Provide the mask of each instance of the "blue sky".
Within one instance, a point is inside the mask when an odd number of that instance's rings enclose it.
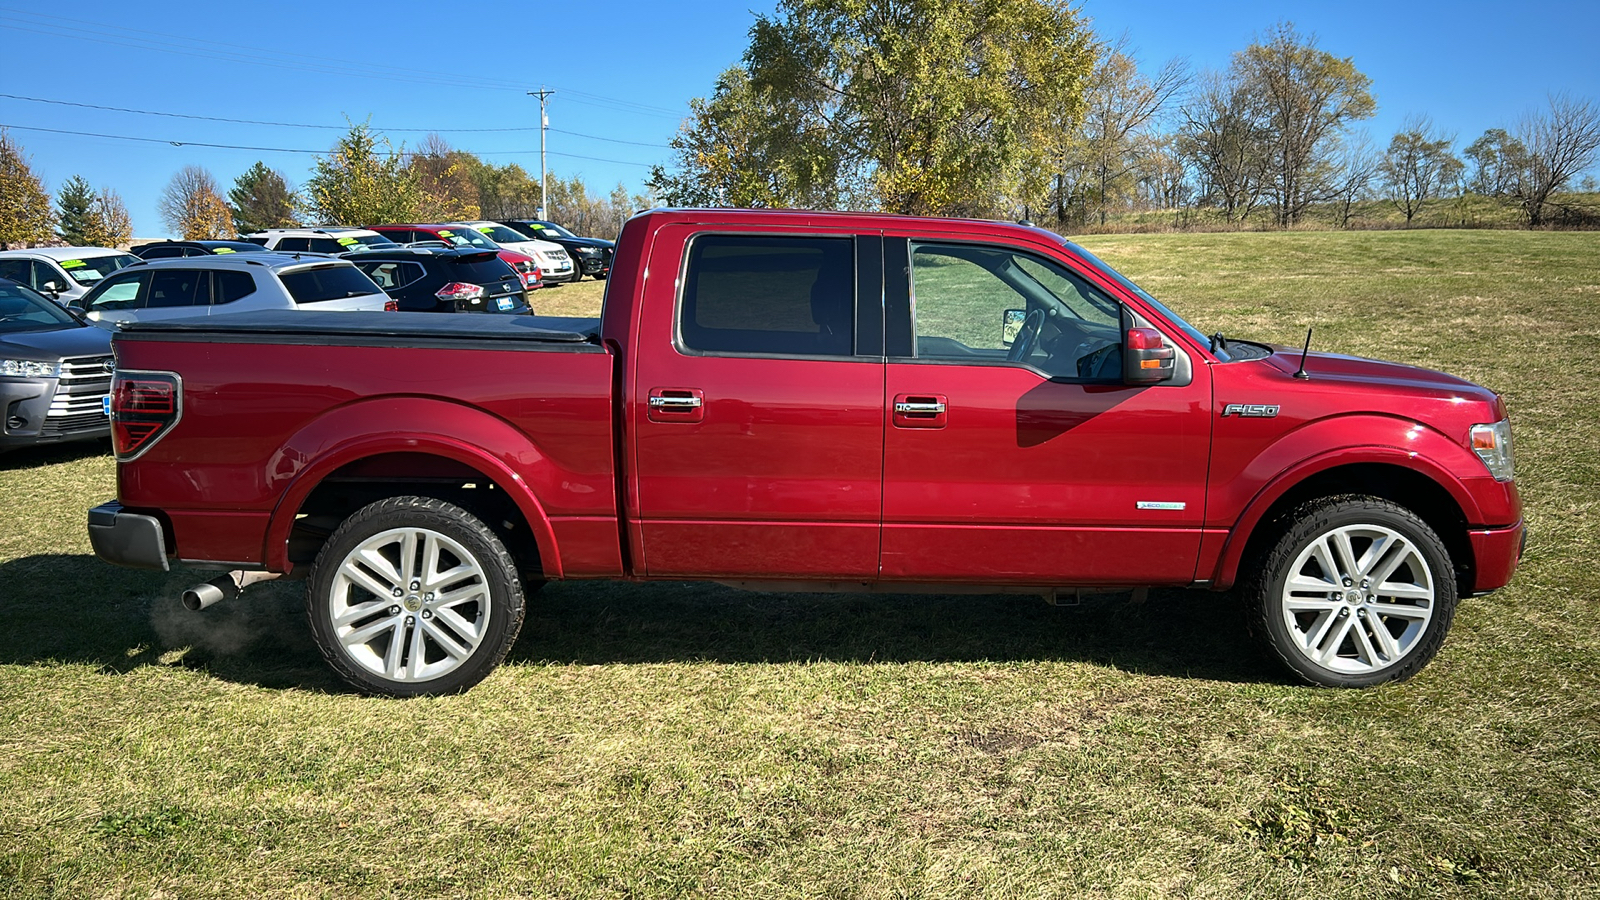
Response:
[[[395,142],[414,144],[430,130],[497,163],[516,161],[535,174],[538,168],[538,103],[524,92],[550,87],[550,169],[563,176],[580,175],[601,194],[619,183],[641,193],[649,164],[661,161],[691,97],[707,95],[718,72],[740,59],[753,18],[774,5],[715,1],[695,3],[412,3],[140,4],[84,2],[59,7],[0,0],[0,37],[6,48],[0,94],[184,115],[282,123],[263,125],[137,114],[0,97],[0,116],[52,193],[74,173],[123,195],[139,238],[165,235],[155,208],[160,191],[179,168],[193,163],[210,169],[224,190],[258,158],[302,184],[310,172],[314,154],[193,146],[204,143],[325,152],[350,120],[368,120]],[[1557,90],[1600,102],[1600,68],[1591,52],[1600,40],[1600,2],[1498,3],[1346,0],[1342,2],[1121,2],[1086,0],[1082,8],[1102,37],[1125,35],[1149,67],[1183,56],[1197,69],[1224,68],[1232,54],[1284,17],[1371,77],[1379,114],[1361,126],[1382,146],[1408,114],[1426,114],[1465,145],[1488,127],[1507,126]],[[28,130],[36,128],[144,138],[135,141]]]

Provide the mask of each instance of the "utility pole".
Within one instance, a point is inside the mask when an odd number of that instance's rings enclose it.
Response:
[[[548,219],[547,196],[546,133],[548,129],[548,117],[546,111],[547,98],[554,95],[555,91],[547,90],[541,85],[541,90],[527,92],[529,96],[539,97],[540,105],[541,125],[540,129],[541,149],[540,153],[541,163],[541,196],[537,217],[541,219]]]

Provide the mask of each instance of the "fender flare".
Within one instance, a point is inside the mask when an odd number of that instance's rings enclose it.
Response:
[[[1228,589],[1235,583],[1246,547],[1269,509],[1286,494],[1307,479],[1326,471],[1351,465],[1374,464],[1409,470],[1427,478],[1448,493],[1468,523],[1481,521],[1482,517],[1477,501],[1462,483],[1452,462],[1465,463],[1471,453],[1436,432],[1421,430],[1418,434],[1430,434],[1437,438],[1427,449],[1435,452],[1446,447],[1446,461],[1417,449],[1404,449],[1394,446],[1372,445],[1328,449],[1303,459],[1276,474],[1251,498],[1229,531],[1211,576],[1211,584],[1218,589]]]
[[[268,487],[280,496],[269,521],[262,557],[268,570],[288,572],[290,568],[287,544],[296,516],[307,498],[332,473],[349,464],[372,456],[394,453],[420,453],[443,457],[473,468],[502,488],[517,506],[530,527],[547,578],[562,578],[559,550],[552,524],[524,475],[546,464],[544,455],[526,435],[503,420],[467,406],[435,398],[389,397],[365,399],[333,409],[299,429],[267,463],[265,477]],[[429,428],[394,430],[391,423],[429,423]],[[448,435],[438,425],[448,425]],[[492,454],[486,447],[501,448]]]

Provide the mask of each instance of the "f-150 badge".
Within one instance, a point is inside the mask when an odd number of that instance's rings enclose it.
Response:
[[[1234,416],[1245,417],[1259,417],[1268,418],[1278,416],[1280,405],[1247,404],[1227,403],[1222,413],[1222,417]]]

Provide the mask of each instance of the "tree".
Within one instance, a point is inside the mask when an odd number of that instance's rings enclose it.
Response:
[[[407,172],[419,191],[419,207],[416,217],[429,221],[448,221],[475,220],[481,218],[478,188],[471,176],[472,171],[483,164],[475,155],[454,149],[438,134],[429,134],[407,160]]]
[[[50,200],[39,177],[33,173],[20,148],[4,129],[0,129],[0,250],[49,242],[53,237],[52,229],[55,219]]]
[[[307,202],[312,212],[325,224],[362,225],[413,221],[421,204],[421,194],[406,167],[402,152],[394,150],[386,139],[374,136],[367,124],[352,125],[327,156],[316,158],[313,176],[306,183]]]
[[[1085,157],[1084,167],[1091,179],[1091,189],[1101,225],[1106,224],[1107,210],[1114,196],[1130,196],[1135,188],[1132,177],[1141,154],[1149,148],[1155,138],[1144,130],[1188,81],[1187,69],[1180,60],[1171,60],[1151,78],[1140,73],[1125,38],[1109,46],[1088,80],[1084,92],[1084,110],[1081,122],[1082,141],[1079,146]]]
[[[57,196],[57,232],[60,238],[70,246],[90,246],[84,236],[87,229],[90,212],[96,198],[95,193],[81,176],[74,175],[61,186]]]
[[[1468,186],[1477,193],[1491,197],[1506,197],[1514,192],[1519,173],[1525,164],[1526,149],[1519,140],[1500,127],[1488,130],[1465,149],[1465,154],[1474,163],[1474,171]]]
[[[84,244],[89,246],[116,247],[128,244],[132,236],[131,219],[120,196],[111,188],[104,188],[94,194],[94,200],[88,212],[83,236]]]
[[[1179,151],[1192,162],[1200,177],[1200,196],[1203,202],[1221,208],[1227,221],[1244,222],[1261,201],[1268,184],[1270,164],[1266,127],[1254,104],[1255,99],[1236,73],[1209,73],[1203,77],[1181,111],[1184,121],[1179,137]]]
[[[264,162],[258,161],[236,179],[234,186],[227,195],[233,210],[234,227],[238,234],[246,234],[272,228],[299,225],[296,213],[297,198],[283,174],[266,166]]]
[[[481,162],[468,173],[476,189],[481,216],[493,220],[535,218],[540,202],[540,186],[522,167],[514,163],[498,166]]]
[[[1043,196],[1050,171],[1051,136],[1064,130],[1080,111],[1082,89],[1093,63],[1093,38],[1068,0],[781,0],[772,16],[758,15],[742,65],[725,72],[711,101],[692,104],[693,114],[676,140],[677,172],[657,172],[650,184],[669,201],[697,193],[752,204],[876,205],[891,211],[921,214],[983,212],[1010,196]]]
[[[1358,137],[1343,141],[1333,160],[1334,175],[1330,180],[1330,198],[1340,228],[1348,228],[1354,213],[1354,204],[1368,196],[1379,173],[1382,157],[1373,149],[1368,133],[1362,132]]]
[[[1453,137],[1436,133],[1428,117],[1414,117],[1406,119],[1401,131],[1395,134],[1379,166],[1379,171],[1392,203],[1404,215],[1407,228],[1428,200],[1437,196],[1449,185],[1455,182],[1463,167],[1461,160],[1452,152]]]
[[[158,201],[158,211],[168,228],[177,233],[185,240],[198,240],[222,238],[234,233],[232,212],[220,194],[214,177],[204,167],[189,165],[179,170],[165,188]]]
[[[1254,111],[1260,116],[1266,139],[1269,185],[1276,207],[1277,225],[1286,226],[1297,222],[1310,204],[1327,196],[1328,157],[1335,148],[1337,139],[1349,123],[1372,116],[1376,105],[1369,91],[1370,78],[1356,70],[1351,58],[1339,58],[1317,48],[1315,38],[1300,36],[1289,22],[1278,24],[1264,39],[1235,55],[1233,69],[1243,87],[1252,95]]]
[[[671,142],[675,158],[672,172],[655,165],[646,183],[669,206],[817,208],[839,205],[840,191],[838,164],[823,133],[812,133],[818,126],[803,120],[794,108],[785,108],[771,90],[755,87],[746,68],[738,65],[721,73],[711,99],[695,98],[690,101],[691,115]]]
[[[1594,164],[1600,155],[1600,110],[1591,101],[1583,101],[1564,95],[1552,95],[1548,101],[1548,112],[1530,112],[1523,117],[1517,128],[1517,139],[1523,148],[1511,197],[1520,207],[1530,228],[1545,225],[1552,195],[1564,189],[1572,179]]]

